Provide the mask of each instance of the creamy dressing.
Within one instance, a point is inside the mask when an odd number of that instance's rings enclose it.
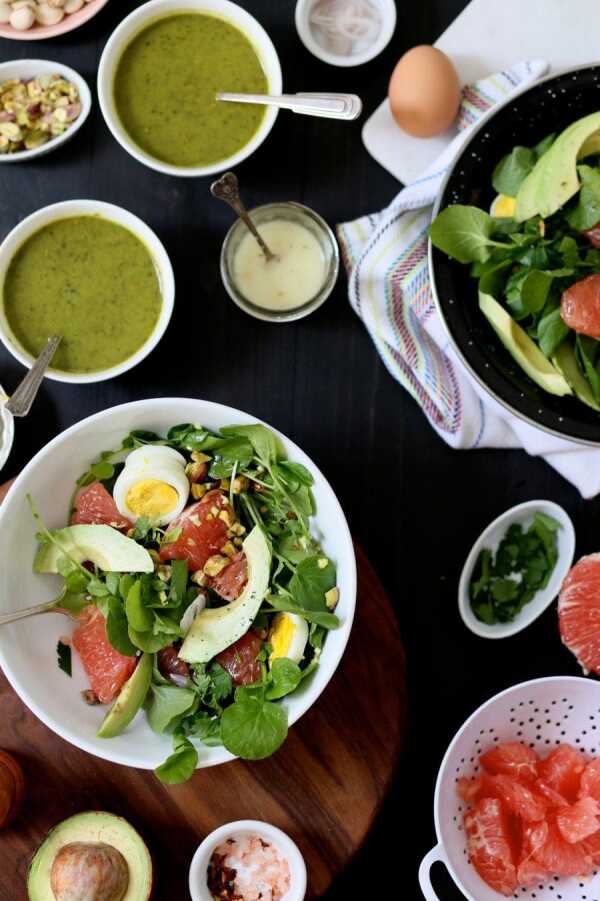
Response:
[[[296,222],[280,219],[259,225],[258,230],[271,251],[276,255],[277,259],[268,262],[254,237],[248,231],[243,237],[235,253],[232,269],[233,278],[239,291],[255,306],[274,311],[288,311],[301,307],[317,295],[323,286],[326,274],[326,261],[320,242],[311,231]]]

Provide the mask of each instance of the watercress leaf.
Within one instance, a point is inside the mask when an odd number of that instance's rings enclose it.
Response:
[[[564,267],[575,268],[579,265],[581,261],[579,248],[576,241],[572,236],[566,235],[561,240],[558,246],[558,252],[561,254]]]
[[[67,590],[60,597],[60,599],[56,606],[71,613],[77,614],[89,604],[89,599],[83,592],[71,592]]]
[[[174,619],[165,614],[154,611],[154,620],[152,626],[152,631],[154,635],[169,635],[173,638],[184,638],[183,631],[180,626],[179,620]]]
[[[127,618],[124,607],[121,601],[114,597],[107,598],[106,623],[106,634],[109,642],[114,649],[125,656],[135,656],[137,652],[137,648],[132,642],[129,636]]]
[[[186,723],[189,734],[200,741],[205,745],[209,747],[216,747],[222,745],[221,734],[221,726],[219,717],[204,711],[198,711],[190,721],[186,720]]]
[[[535,166],[537,155],[535,151],[522,146],[515,146],[511,152],[501,160],[495,168],[492,175],[492,184],[497,193],[506,195],[510,197],[516,197],[518,191],[525,179]]]
[[[71,647],[60,640],[57,644],[57,660],[59,669],[66,673],[70,678],[72,675],[72,654]]]
[[[111,572],[106,572],[105,575],[106,586],[110,595],[113,596],[117,596],[119,593],[120,576],[119,573]]]
[[[595,401],[600,404],[600,375],[598,372],[596,364],[599,342],[590,337],[578,334],[576,338],[576,345],[577,355],[586,378],[590,385]]]
[[[578,171],[582,185],[578,197],[578,203],[565,213],[565,217],[570,226],[577,231],[582,231],[593,228],[600,220],[600,169],[586,165],[578,165]]]
[[[221,460],[233,463],[235,462],[247,464],[252,461],[254,454],[251,442],[242,435],[238,437],[234,435],[226,440],[221,439],[221,442],[215,451],[215,456],[218,456]]]
[[[129,622],[128,629],[128,634],[131,641],[138,649],[148,653],[156,653],[163,648],[173,644],[173,634],[160,633],[156,634],[151,631],[136,631]]]
[[[279,538],[275,543],[275,549],[278,554],[282,556],[293,564],[296,564],[309,557],[314,556],[317,550],[316,543],[309,537],[292,533],[286,533]]]
[[[513,264],[513,259],[504,259],[499,262],[490,260],[490,265],[486,264],[482,264],[482,270],[479,274],[479,290],[483,293],[489,294],[493,296],[499,296],[503,290],[509,270]]]
[[[540,348],[546,357],[550,358],[569,333],[570,329],[564,322],[561,316],[559,306],[549,312],[544,314],[539,321],[537,327],[537,337]]]
[[[255,698],[245,698],[230,705],[223,713],[221,720],[221,737],[225,748],[233,754],[243,759],[254,760],[263,759],[275,753],[285,740],[288,732],[287,712],[282,706]]]
[[[302,672],[299,666],[294,662],[287,658],[278,658],[272,661],[270,673],[271,680],[266,692],[266,699],[270,701],[279,699],[295,691],[302,679]]]
[[[250,443],[254,452],[261,462],[268,466],[276,462],[281,453],[279,442],[275,434],[269,428],[257,423],[249,425],[239,425],[226,427],[221,430],[224,435],[240,436],[246,438]]]
[[[137,632],[145,632],[153,628],[154,618],[152,611],[147,608],[144,604],[142,593],[143,591],[143,584],[141,579],[137,579],[131,587],[128,592],[125,604],[125,610],[130,626]]]
[[[430,237],[434,246],[460,262],[467,263],[487,260],[492,246],[503,246],[491,238],[495,225],[494,220],[484,211],[476,207],[456,204],[448,207],[439,214],[431,225],[429,231]]]
[[[197,702],[197,695],[195,691],[170,685],[152,685],[145,704],[145,708],[150,726],[156,733],[163,733],[169,730],[174,721],[183,715],[188,713]]]
[[[314,480],[309,470],[301,464],[287,460],[283,460],[277,464],[277,472],[287,483],[303,485],[310,487],[314,484]]]
[[[333,563],[326,556],[318,554],[301,561],[298,565],[294,574],[288,584],[287,589],[299,606],[309,610],[327,610],[325,598],[325,593],[336,585],[336,569]]]
[[[133,585],[135,580],[131,574],[127,573],[122,575],[119,580],[119,588],[118,593],[125,602],[129,591]]]
[[[233,688],[233,684],[232,679],[228,672],[218,663],[212,663],[208,670],[208,676],[211,682],[212,690],[215,701],[220,702],[226,699],[231,695]]]
[[[91,465],[91,471],[95,478],[100,481],[104,481],[109,480],[113,477],[115,468],[112,464],[106,461],[101,461]]]
[[[169,600],[176,604],[180,604],[184,601],[187,587],[188,575],[188,565],[186,560],[173,560],[171,563],[171,575],[169,593]]]
[[[176,733],[174,739],[174,751],[163,764],[154,770],[156,776],[165,784],[179,784],[188,781],[193,775],[198,762],[198,753],[191,742],[183,736]]]
[[[87,588],[88,593],[94,597],[100,598],[108,596],[110,593],[105,583],[101,580],[95,577],[91,577],[88,581]]]
[[[321,626],[328,630],[338,628],[340,624],[338,617],[328,611],[306,609],[296,603],[294,599],[287,595],[275,594],[270,594],[267,599],[273,610],[293,613],[303,618],[308,622]]]
[[[526,275],[521,285],[521,290],[520,295],[523,308],[529,313],[534,314],[539,312],[544,308],[553,280],[553,275],[549,272],[536,269],[531,269]]]

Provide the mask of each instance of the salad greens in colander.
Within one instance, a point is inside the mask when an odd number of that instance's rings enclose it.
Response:
[[[263,759],[276,751],[288,735],[287,712],[280,699],[294,693],[317,668],[328,630],[338,627],[336,569],[311,532],[311,518],[315,512],[311,473],[301,464],[287,459],[275,434],[261,424],[226,427],[216,431],[188,423],[172,427],[164,437],[147,431],[132,431],[117,450],[103,451],[77,482],[67,527],[49,531],[31,504],[39,525],[39,546],[33,568],[39,572],[59,572],[64,578],[64,591],[53,605],[77,620],[69,645],[58,644],[59,667],[71,674],[71,647],[76,649],[91,686],[83,698],[93,705],[113,702],[97,734],[108,739],[123,733],[142,706],[151,729],[172,738],[174,752],[155,772],[167,784],[190,779],[198,762],[198,747],[223,745],[232,754],[248,759]]]

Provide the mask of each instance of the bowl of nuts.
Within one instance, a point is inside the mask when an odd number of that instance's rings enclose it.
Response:
[[[16,60],[0,64],[0,163],[25,161],[52,151],[70,139],[84,123],[91,109],[91,93],[85,80],[74,70],[64,65],[46,60]]]
[[[63,34],[78,27],[90,19],[105,6],[108,0],[0,0],[0,37],[19,40],[31,40],[46,39]]]

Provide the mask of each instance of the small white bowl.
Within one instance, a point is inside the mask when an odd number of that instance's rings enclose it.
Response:
[[[207,870],[213,852],[224,840],[250,834],[255,834],[274,845],[289,862],[291,881],[290,888],[281,901],[304,901],[307,888],[307,872],[303,857],[297,846],[286,833],[276,827],[261,821],[245,820],[224,825],[213,832],[202,842],[195,853],[191,863],[189,877],[189,889],[193,901],[215,901],[207,885]]]
[[[496,639],[509,637],[519,632],[528,626],[541,615],[557,596],[563,581],[572,565],[575,547],[575,533],[572,521],[563,508],[552,502],[544,500],[535,500],[520,504],[508,510],[491,523],[478,538],[468,556],[460,578],[458,593],[459,611],[464,622],[470,630],[480,637]],[[513,524],[519,524],[526,528],[530,525],[536,512],[541,512],[557,520],[561,526],[557,534],[558,559],[548,585],[537,593],[523,608],[512,622],[489,625],[478,620],[471,607],[469,595],[470,580],[480,552],[484,548],[488,548],[495,553],[509,526]]]
[[[13,444],[14,436],[14,419],[11,413],[6,409],[5,402],[5,392],[0,384],[0,472],[8,459]]]
[[[57,370],[48,370],[46,377],[56,381],[72,383],[87,383],[98,382],[113,378],[131,369],[144,359],[155,347],[162,337],[169,323],[174,306],[175,286],[173,270],[165,248],[154,232],[140,219],[129,211],[115,205],[95,200],[71,200],[50,205],[39,210],[20,222],[8,235],[0,245],[0,340],[11,354],[28,369],[34,361],[13,335],[6,317],[2,300],[4,280],[8,268],[12,259],[25,240],[43,227],[54,221],[76,216],[99,215],[130,230],[143,242],[152,256],[158,273],[162,294],[162,305],[159,317],[152,333],[138,351],[121,363],[108,369],[87,373],[70,373]]]
[[[147,153],[134,142],[122,125],[115,106],[113,89],[115,73],[122,54],[134,36],[152,21],[172,13],[196,12],[209,14],[220,17],[238,28],[250,41],[258,56],[267,78],[269,94],[278,95],[282,93],[282,76],[279,58],[270,37],[255,18],[235,3],[225,0],[150,0],[127,16],[111,35],[103,51],[98,70],[98,93],[101,110],[109,130],[120,145],[132,156],[143,164],[164,174],[187,177],[206,176],[222,172],[237,165],[251,155],[263,142],[271,131],[279,111],[273,106],[266,107],[264,117],[257,131],[248,143],[232,156],[210,165],[191,167],[181,167],[162,162]]]
[[[309,20],[310,14],[317,0],[297,0],[295,15],[295,22],[299,37],[306,48],[315,56],[328,64],[340,67],[351,67],[361,65],[368,62],[378,56],[388,44],[392,37],[396,26],[397,14],[395,0],[373,0],[381,12],[382,20],[382,25],[380,33],[377,39],[361,53],[351,54],[337,54],[328,51],[314,38]]]
[[[73,137],[83,125],[88,117],[92,106],[92,98],[90,90],[85,80],[74,70],[64,64],[47,60],[27,59],[0,63],[0,83],[10,79],[30,79],[43,74],[58,74],[70,82],[75,84],[78,90],[82,106],[82,110],[79,116],[63,134],[55,137],[39,147],[10,154],[0,154],[0,163],[24,162],[51,152],[63,145]]]

